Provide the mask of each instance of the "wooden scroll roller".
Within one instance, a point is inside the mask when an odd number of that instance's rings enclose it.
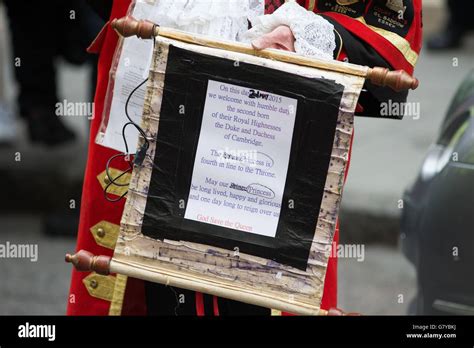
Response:
[[[111,272],[110,268],[112,258],[107,256],[96,256],[89,252],[84,250],[80,250],[80,251],[73,255],[67,253],[64,260],[68,263],[72,263],[76,270],[82,272],[95,272],[101,275],[109,275]],[[357,313],[346,313],[340,309],[336,308],[332,308],[328,311],[320,309],[320,316],[361,316]]]
[[[137,20],[130,16],[118,19],[114,19],[111,23],[112,28],[118,32],[121,36],[126,37],[136,36],[142,39],[150,39],[154,36],[160,36],[185,42],[198,45],[228,50],[281,61],[289,63],[349,74],[361,76],[365,78],[375,85],[383,87],[388,87],[398,92],[411,89],[414,90],[419,87],[419,80],[410,75],[404,70],[391,71],[385,68],[379,67],[363,69],[355,69],[339,62],[319,60],[300,56],[285,51],[265,50],[257,51],[252,46],[241,43],[217,40],[207,37],[184,32],[169,28],[161,27],[149,21]]]

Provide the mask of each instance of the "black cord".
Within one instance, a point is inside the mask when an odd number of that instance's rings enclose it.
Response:
[[[149,78],[147,78],[143,81],[132,90],[127,99],[125,105],[125,114],[128,120],[124,125],[122,129],[122,136],[125,147],[125,153],[116,154],[108,159],[106,166],[106,174],[108,183],[104,189],[104,195],[106,200],[113,203],[121,201],[128,193],[128,190],[124,194],[117,198],[110,198],[108,190],[112,186],[124,187],[129,186],[129,183],[119,183],[118,181],[128,173],[133,171],[134,164],[138,166],[142,165],[148,150],[150,146],[150,142],[144,130],[137,123],[133,121],[129,114],[128,109],[132,96],[144,85],[148,82]],[[129,148],[126,136],[126,129],[130,126],[134,126],[143,138],[144,142],[137,151],[134,156],[135,158],[133,162],[130,159]],[[111,163],[118,158],[122,158],[129,163],[129,169],[114,178],[110,172]],[[153,35],[153,50],[155,49],[156,43],[155,37]]]

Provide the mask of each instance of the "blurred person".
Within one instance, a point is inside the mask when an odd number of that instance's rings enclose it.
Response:
[[[427,45],[428,49],[433,50],[441,50],[457,48],[461,47],[463,39],[471,31],[474,29],[474,22],[472,18],[474,11],[474,0],[448,0],[447,4],[448,6],[448,20],[443,29],[428,40]]]
[[[421,0],[298,0],[298,4],[285,5],[283,0],[262,0],[266,14],[277,14],[272,19],[272,31],[267,32],[257,25],[251,33],[253,46],[257,49],[272,47],[291,51],[295,49],[295,37],[289,25],[282,25],[282,16],[284,22],[304,26],[307,37],[307,43],[315,47],[319,45],[318,39],[320,32],[314,33],[316,22],[321,22],[321,17],[333,25],[335,33],[335,48],[331,53],[334,59],[370,66],[380,66],[395,70],[401,69],[413,74],[421,47],[422,30],[421,19]],[[126,315],[270,315],[270,310],[211,296],[129,278],[125,283],[114,283],[115,290],[125,292],[123,303],[113,306],[111,301],[94,295],[87,278],[89,274],[73,270],[67,313],[71,315],[108,315],[113,312]],[[96,255],[112,255],[113,250],[97,243],[92,232],[100,230],[103,236],[119,228],[125,200],[115,203],[105,200],[103,187],[106,163],[119,152],[94,143],[101,123],[110,71],[118,39],[110,25],[104,29],[91,47],[99,55],[98,82],[95,100],[95,116],[91,124],[89,156],[85,176],[81,213],[76,250],[86,250]],[[359,99],[358,114],[375,117],[401,118],[381,115],[381,104],[391,100],[397,102],[405,102],[408,92],[396,92],[367,83],[365,87],[367,92]],[[330,257],[328,265],[321,308],[328,309],[337,306],[337,257]],[[131,0],[116,0],[113,4],[110,19],[126,16]],[[180,4],[183,11],[189,6],[187,19],[196,17],[191,9],[202,1],[196,0],[191,2],[174,0],[175,4]],[[297,15],[290,18],[282,15],[283,6],[302,6],[293,10]],[[177,293],[186,296],[185,304],[177,304]],[[115,169],[125,171],[130,164],[124,162],[121,166],[118,162]],[[218,22],[219,14],[205,20]],[[339,229],[335,229],[335,242],[338,243]],[[179,16],[180,12],[166,11]],[[222,13],[219,17],[225,17],[227,13]],[[168,4],[173,8],[173,0]],[[244,30],[248,29],[246,20]],[[220,37],[227,33],[223,30]],[[391,21],[380,19],[385,17]],[[194,19],[200,21],[203,17]],[[200,26],[206,27],[199,21]]]
[[[13,55],[14,74],[18,87],[17,105],[20,117],[26,122],[29,139],[32,143],[54,147],[74,141],[76,137],[75,133],[67,127],[57,114],[56,105],[58,101],[57,72],[57,61],[59,57],[74,65],[80,65],[96,63],[95,58],[87,54],[86,48],[103,26],[104,21],[89,5],[85,0],[52,0],[40,3],[30,0],[5,0],[9,22]],[[79,219],[79,211],[68,207],[59,207],[42,217],[42,229],[44,233],[55,236],[73,235]],[[80,196],[81,192],[73,182],[66,188],[70,197]],[[95,83],[90,83],[90,101],[93,97]],[[11,118],[5,121],[9,124],[15,124]],[[95,68],[91,77],[95,81]]]
[[[3,0],[7,8],[14,58],[13,63],[14,73],[19,89],[17,98],[20,117],[27,123],[28,136],[31,142],[51,146],[57,146],[75,140],[75,133],[65,125],[61,119],[56,115],[56,104],[58,100],[56,58],[61,57],[71,64],[80,65],[90,61],[86,51],[87,45],[98,32],[103,24],[102,20],[88,7],[85,1],[77,0],[66,1],[58,0],[49,0],[41,3],[31,0]]]
[[[4,100],[0,97],[0,146],[4,146],[11,145],[15,138],[16,130],[14,118],[11,112],[6,103],[2,102],[1,101]]]

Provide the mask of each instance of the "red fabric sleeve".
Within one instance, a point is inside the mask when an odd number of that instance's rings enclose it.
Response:
[[[112,250],[99,246],[95,241],[90,231],[91,227],[104,220],[114,224],[120,224],[124,203],[111,203],[105,200],[102,188],[96,177],[105,170],[107,160],[117,152],[95,144],[95,138],[100,126],[109,77],[109,73],[118,38],[117,34],[108,26],[102,33],[103,37],[95,43],[95,50],[100,52],[98,67],[97,88],[94,101],[95,105],[94,116],[91,124],[89,144],[89,151],[84,181],[81,205],[81,213],[76,250],[84,249],[98,255],[107,255],[112,256]],[[73,270],[67,311],[67,315],[108,315],[110,302],[90,296],[83,281],[88,274]],[[146,313],[143,281],[129,280],[125,297],[123,314],[141,315]],[[111,19],[125,16],[130,3],[130,0],[115,0],[112,7]],[[119,160],[116,166],[119,169],[126,169],[125,162],[121,168]]]

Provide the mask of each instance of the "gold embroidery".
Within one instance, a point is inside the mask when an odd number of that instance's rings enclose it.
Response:
[[[131,177],[131,173],[127,173],[120,177],[116,182],[118,185],[113,184],[109,186],[110,181],[105,170],[97,176],[97,177],[103,190],[107,189],[107,193],[112,195],[121,196],[125,194],[128,190],[128,186]],[[123,174],[124,172],[114,168],[109,168],[109,172],[111,179],[116,178]],[[125,184],[127,186],[121,186]]]
[[[90,228],[90,232],[91,232],[97,244],[106,248],[114,250],[119,234],[120,226],[106,221],[102,221]]]
[[[406,60],[413,66],[415,66],[417,62],[419,56],[411,47],[409,42],[402,37],[395,33],[390,31],[373,26],[367,24],[362,16],[355,19],[360,21],[372,30],[378,34],[382,36],[389,41],[404,55]]]
[[[112,298],[111,305],[109,311],[109,316],[120,316],[122,313],[124,298],[128,277],[127,276],[118,274],[116,277],[115,285]]]
[[[83,279],[83,283],[86,287],[89,294],[93,297],[108,301],[112,300],[115,283],[115,276],[103,276],[96,273],[92,273]]]
[[[342,6],[349,6],[354,4],[360,1],[361,0],[337,0],[337,3]]]

